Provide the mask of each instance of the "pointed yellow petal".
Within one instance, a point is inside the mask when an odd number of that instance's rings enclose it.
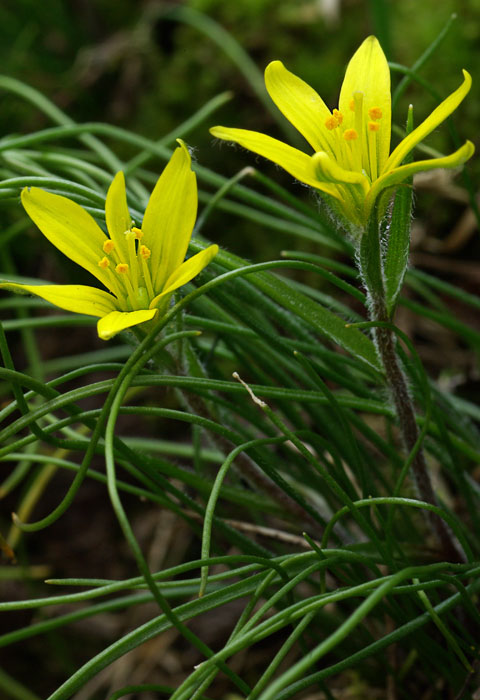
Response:
[[[108,276],[104,270],[98,266],[98,262],[104,255],[102,247],[106,237],[91,215],[76,203],[65,197],[48,192],[36,187],[23,189],[21,194],[22,204],[30,217],[49,241],[65,255],[87,270],[109,288]]]
[[[364,138],[367,137],[368,114],[370,109],[378,108],[382,114],[378,122],[379,128],[377,135],[379,150],[379,164],[380,170],[388,157],[390,147],[391,117],[390,71],[384,53],[376,37],[370,35],[361,45],[348,64],[339,99],[339,108],[344,117],[344,124],[346,129],[355,127],[355,115],[350,105],[356,91],[363,94],[363,113],[362,122],[364,126]]]
[[[99,320],[97,324],[97,330],[99,337],[103,340],[108,340],[121,331],[126,329],[153,319],[158,314],[155,308],[150,310],[141,310],[129,312],[125,312],[113,311]]]
[[[324,151],[331,152],[329,133],[325,126],[325,120],[332,114],[315,90],[302,80],[286,69],[281,61],[276,60],[270,63],[265,70],[265,84],[270,96],[282,113],[298,130],[310,144],[315,151]]]
[[[157,299],[177,289],[193,279],[197,275],[208,265],[218,252],[218,245],[214,244],[193,256],[181,264],[170,276],[166,281],[164,289]]]
[[[128,262],[128,252],[125,233],[131,226],[131,219],[127,204],[124,173],[120,171],[115,176],[109,188],[106,199],[105,212],[107,227],[109,234],[115,245],[121,261]]]
[[[366,177],[362,174],[355,171],[346,170],[340,166],[325,153],[318,153],[311,157],[316,169],[317,178],[338,184],[342,197],[340,210],[347,219],[361,225],[364,200],[369,188],[369,183]]]
[[[145,212],[142,227],[143,236],[142,243],[151,250],[150,266],[151,264],[153,287],[157,292],[162,289],[167,278],[184,260],[196,217],[198,203],[196,177],[191,168],[191,159],[186,145],[182,144],[176,149],[154,188]]]
[[[399,145],[395,148],[385,164],[383,171],[385,173],[397,167],[404,159],[407,154],[453,112],[463,100],[469,91],[471,86],[472,80],[470,74],[464,70],[464,82],[448,97],[415,129],[406,137],[401,141]]]
[[[210,129],[210,133],[217,138],[235,142],[244,147],[278,164],[296,179],[310,186],[323,191],[336,198],[341,198],[335,185],[320,182],[317,178],[311,157],[301,151],[290,146],[278,140],[258,132],[234,128],[214,127]]]
[[[376,198],[381,191],[387,188],[405,181],[408,178],[416,173],[434,169],[449,168],[454,168],[463,164],[473,155],[475,148],[472,142],[468,141],[454,153],[447,156],[421,161],[413,162],[396,168],[385,174],[375,181],[367,197],[366,204],[368,214],[374,204]]]
[[[0,288],[23,294],[29,293],[34,294],[59,307],[68,311],[100,317],[113,311],[116,307],[116,301],[113,296],[102,290],[87,286],[81,285],[26,285],[6,282],[0,284]]]
[[[369,183],[366,177],[361,173],[355,171],[347,170],[338,165],[338,163],[331,158],[324,152],[318,152],[311,157],[315,168],[316,174],[319,180],[325,180],[328,182],[359,185],[366,194],[369,188]]]

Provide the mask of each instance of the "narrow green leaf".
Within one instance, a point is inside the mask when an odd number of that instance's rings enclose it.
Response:
[[[359,360],[378,370],[380,367],[373,342],[364,334],[352,328],[347,328],[344,320],[308,297],[294,289],[284,282],[277,279],[272,275],[261,274],[251,278],[254,284],[270,297],[274,299],[285,308],[293,312],[318,332],[350,353]]]
[[[419,589],[418,595],[429,614],[431,615],[432,619],[439,630],[443,635],[447,643],[455,654],[456,654],[468,672],[474,672],[468,660],[461,649],[458,642],[447,626],[440,617],[433,607],[425,591]],[[419,583],[419,579],[417,578],[412,579],[414,583]]]
[[[437,36],[412,66],[412,73],[419,71],[432,56],[437,49],[448,34],[453,24],[457,18],[457,14],[452,13],[445,25]],[[405,76],[396,88],[392,96],[392,109],[394,109],[398,101],[411,82],[412,78],[409,76]]]
[[[380,367],[373,342],[365,335],[357,329],[346,328],[345,320],[330,311],[290,286],[288,283],[269,273],[260,272],[249,276],[249,281],[257,288],[284,308],[292,312],[304,321],[314,330],[338,345],[358,359],[372,368],[379,371]],[[217,262],[229,270],[238,269],[244,265],[244,260],[225,251],[221,250],[217,257]],[[192,240],[192,249],[196,251],[196,243]],[[275,266],[281,267],[281,263],[276,262]]]

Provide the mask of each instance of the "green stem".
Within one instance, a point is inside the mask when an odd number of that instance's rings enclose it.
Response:
[[[413,403],[408,387],[407,380],[397,356],[394,335],[391,329],[383,325],[377,325],[374,330],[375,338],[397,414],[403,442],[407,451],[411,452],[416,448],[419,434]],[[439,506],[436,498],[428,471],[424,453],[421,448],[416,451],[412,461],[412,471],[418,494],[422,500],[435,506]],[[434,513],[429,513],[429,521],[446,559],[453,561],[464,561],[464,556],[459,550],[450,531],[442,519]],[[381,324],[388,323],[388,315],[383,297],[378,294],[373,294],[370,313],[373,320]]]

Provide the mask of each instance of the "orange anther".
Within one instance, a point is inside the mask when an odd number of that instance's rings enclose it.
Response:
[[[350,110],[354,112],[355,110],[355,100],[352,98],[349,103],[349,106]]]
[[[109,267],[110,263],[106,256],[105,256],[100,260],[98,262],[98,266],[103,269],[105,269]]]
[[[129,269],[129,265],[125,263],[118,263],[115,269],[117,273],[122,274],[128,273]]]
[[[136,234],[136,239],[139,240],[143,237],[144,233],[143,232],[140,228],[136,227],[132,227],[132,232]]]
[[[143,245],[141,245],[139,251],[139,252],[141,256],[144,260],[148,260],[151,255],[151,251],[150,250],[147,246]]]
[[[110,239],[108,239],[104,242],[103,247],[103,251],[107,254],[109,254],[114,250],[115,246],[114,242]]]
[[[343,115],[338,109],[334,109],[333,111],[333,115],[336,119],[339,125],[342,124],[343,120]]]
[[[354,129],[348,129],[344,132],[343,137],[346,141],[350,141],[355,140],[358,138],[358,134],[356,130]]]
[[[380,126],[378,123],[371,121],[369,122],[368,123],[368,130],[374,132],[378,131],[380,127]]]
[[[325,125],[328,130],[332,130],[336,128],[337,127],[339,123],[336,117],[334,116],[329,116],[325,121]]]
[[[382,111],[381,108],[377,107],[373,107],[368,110],[369,117],[373,120],[377,120],[381,119],[382,115]]]

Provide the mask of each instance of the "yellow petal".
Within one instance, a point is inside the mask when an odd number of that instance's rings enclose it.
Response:
[[[373,206],[376,198],[381,191],[389,187],[399,184],[416,173],[434,169],[449,168],[454,168],[463,164],[473,155],[475,148],[472,142],[468,141],[454,153],[447,156],[426,160],[413,162],[399,167],[385,174],[375,181],[371,188],[366,201],[367,215]]]
[[[204,269],[208,265],[218,252],[218,245],[214,244],[203,250],[182,263],[170,276],[166,281],[164,289],[157,299],[172,292],[190,281]]]
[[[380,109],[382,114],[377,135],[379,151],[379,166],[382,167],[388,157],[390,146],[391,122],[391,103],[390,72],[385,55],[376,37],[370,35],[361,45],[355,53],[348,64],[339,99],[339,108],[343,115],[345,128],[355,128],[355,115],[350,106],[355,92],[363,93],[363,121],[366,136],[369,110],[376,107]]]
[[[128,252],[125,233],[131,226],[131,219],[128,208],[126,196],[126,191],[124,174],[120,171],[115,176],[109,188],[106,199],[105,212],[107,227],[110,236],[113,241],[118,252],[120,260],[124,261],[128,261]]]
[[[470,75],[467,71],[463,70],[464,82],[431,113],[422,123],[400,142],[400,144],[395,148],[385,164],[383,171],[385,173],[397,167],[404,159],[407,154],[421,141],[429,134],[453,112],[463,100],[470,90],[472,80]]]
[[[331,152],[330,138],[324,125],[327,118],[331,116],[330,111],[315,90],[302,80],[286,69],[281,61],[276,60],[270,63],[265,70],[265,84],[270,96],[282,113],[298,130],[310,144],[315,151],[324,151]]]
[[[29,293],[34,294],[59,307],[68,311],[100,317],[108,314],[116,308],[116,300],[113,296],[102,290],[87,286],[81,285],[26,285],[22,284],[5,282],[0,284],[0,288],[23,294]]]
[[[346,218],[357,224],[361,224],[365,197],[369,189],[369,183],[366,177],[362,174],[358,172],[344,169],[339,165],[325,153],[316,153],[312,158],[316,170],[317,178],[340,184],[339,190],[342,194],[341,210]]]
[[[99,320],[97,324],[97,331],[100,338],[104,340],[108,340],[121,331],[151,320],[158,314],[156,309],[142,310],[127,312],[113,311]]]
[[[324,152],[320,152],[313,155],[312,158],[318,180],[324,179],[328,182],[351,184],[359,185],[365,193],[368,191],[369,183],[365,175],[356,171],[348,170],[344,169]]]
[[[191,169],[191,158],[185,145],[179,141],[181,145],[174,152],[158,181],[153,191],[146,209],[142,226],[143,238],[141,242],[151,250],[150,265],[154,290],[158,292],[162,289],[167,278],[184,260],[195,221],[198,207],[196,176]]]
[[[310,186],[323,191],[336,198],[341,198],[335,185],[320,182],[317,178],[311,157],[301,151],[290,146],[278,140],[258,132],[233,128],[218,127],[210,128],[210,133],[217,138],[235,142],[244,147],[278,164],[296,179]]]
[[[48,192],[36,187],[22,189],[21,197],[23,205],[28,214],[49,241],[59,249],[62,253],[87,270],[110,289],[108,276],[104,270],[98,266],[98,262],[104,255],[102,247],[106,237],[91,215],[79,205],[68,198]]]

